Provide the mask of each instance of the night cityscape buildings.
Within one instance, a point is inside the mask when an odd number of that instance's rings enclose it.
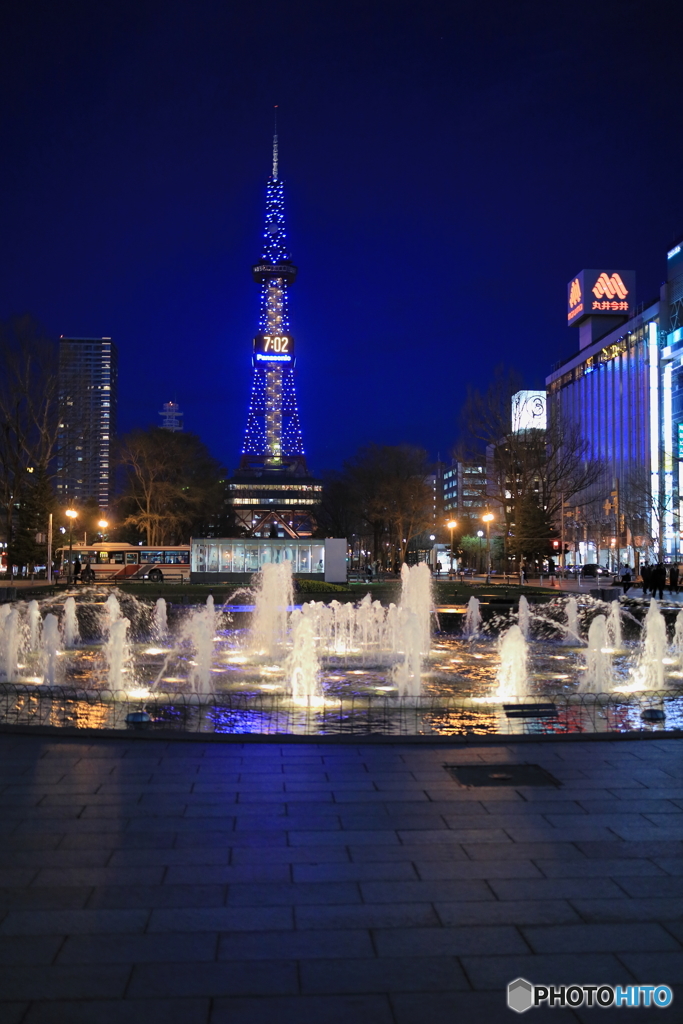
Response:
[[[683,253],[679,244],[667,253],[667,277],[658,297],[635,308],[635,273],[622,271],[584,271],[569,283],[568,321],[579,326],[579,350],[555,365],[547,381],[550,420],[578,425],[589,447],[589,457],[600,465],[600,474],[576,507],[564,509],[565,528],[575,559],[603,564],[619,560],[633,563],[646,549],[660,549],[667,559],[679,558],[683,491],[679,459],[683,452],[683,415],[681,301],[683,297]]]
[[[250,402],[240,464],[228,487],[228,501],[234,508],[236,521],[246,534],[255,537],[309,537],[315,529],[314,507],[319,503],[322,486],[310,474],[307,467],[297,405],[295,382],[295,340],[291,332],[289,317],[289,289],[296,279],[297,270],[289,254],[285,228],[284,183],[279,176],[278,139],[276,130],[273,139],[272,173],[266,184],[266,211],[261,260],[252,268],[253,278],[261,287],[259,324],[252,346],[253,377]]]
[[[79,503],[91,498],[95,499],[100,509],[107,510],[111,503],[113,478],[113,447],[117,423],[118,379],[118,351],[111,338],[72,338],[60,337],[59,344],[58,383],[59,401],[59,430],[57,448],[57,469],[56,490],[60,503],[66,506],[73,502]]]

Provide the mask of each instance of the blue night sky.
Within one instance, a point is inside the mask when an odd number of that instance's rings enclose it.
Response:
[[[683,21],[681,3],[662,0],[436,2],[163,0],[44,3],[6,3],[0,16],[2,163],[0,170],[0,320],[29,311],[55,336],[112,336],[120,349],[120,430],[154,423],[162,401],[178,398],[187,424],[231,470],[236,467],[246,418],[259,293],[249,268],[259,258],[274,104],[279,104],[280,168],[287,185],[288,233],[299,277],[291,292],[291,317],[298,355],[297,383],[306,450],[314,472],[335,467],[362,442],[415,443],[446,456],[457,437],[459,409],[469,383],[483,388],[501,360],[520,371],[528,387],[541,386],[553,362],[578,347],[578,332],[565,327],[566,282],[582,267],[635,268],[640,302],[654,297],[665,274],[666,251],[683,233],[681,44]]]

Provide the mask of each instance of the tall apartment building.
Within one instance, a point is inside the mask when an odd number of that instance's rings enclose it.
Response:
[[[57,495],[64,504],[94,498],[101,509],[106,509],[111,501],[113,467],[112,450],[116,427],[118,368],[117,348],[110,338],[61,338],[59,346],[59,380],[60,424],[58,443]]]

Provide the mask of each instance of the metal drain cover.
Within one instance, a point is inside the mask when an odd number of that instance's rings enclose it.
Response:
[[[443,768],[458,782],[464,786],[551,786],[558,787],[562,784],[538,764],[524,764],[452,765],[446,764]]]

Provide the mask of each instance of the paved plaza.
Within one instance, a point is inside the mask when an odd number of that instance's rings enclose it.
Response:
[[[477,1024],[502,1021],[683,1021],[683,747],[677,739],[546,741],[473,745],[249,743],[58,737],[0,734],[0,1001],[1,1024],[421,1024]],[[521,1018],[505,1007],[506,984],[520,975],[535,984],[668,984],[678,988],[670,1009],[629,1010],[533,1009]],[[443,764],[503,765],[527,762],[542,765],[562,784],[558,787],[460,787]]]

